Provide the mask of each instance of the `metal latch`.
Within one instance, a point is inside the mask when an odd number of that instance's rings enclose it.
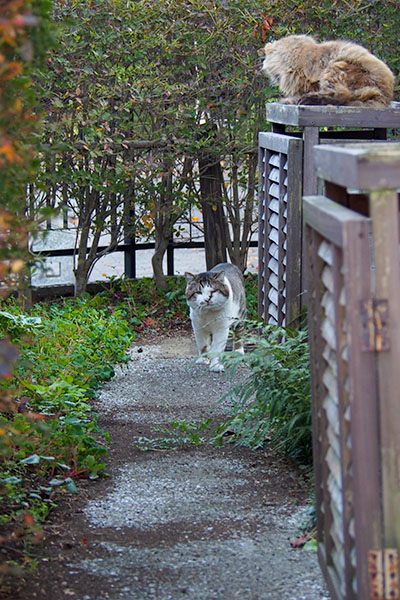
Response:
[[[399,589],[398,554],[397,549],[387,549],[383,550],[373,550],[368,553],[368,568],[370,588],[370,600],[400,600]]]
[[[366,300],[360,302],[360,307],[362,326],[362,336],[363,340],[362,347],[363,351],[381,352],[390,350],[390,341],[388,325],[389,317],[389,310],[388,301],[383,299],[378,300],[373,298]]]

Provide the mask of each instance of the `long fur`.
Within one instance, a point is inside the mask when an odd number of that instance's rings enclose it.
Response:
[[[284,97],[281,102],[291,104],[327,105],[325,104],[358,106],[363,105],[379,108],[385,107],[393,100],[394,86],[394,76],[386,64],[359,45],[346,41],[332,41],[317,43],[312,37],[303,35],[295,35],[285,37],[275,42],[266,44],[264,51],[263,71],[273,84],[278,85]]]

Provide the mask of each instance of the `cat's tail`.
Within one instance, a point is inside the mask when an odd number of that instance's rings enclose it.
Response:
[[[376,88],[370,87],[364,87],[352,92],[346,90],[338,91],[334,90],[330,91],[326,91],[310,92],[303,95],[298,99],[297,103],[300,105],[337,105],[366,106],[378,108],[384,108],[390,103],[390,99],[386,99]]]

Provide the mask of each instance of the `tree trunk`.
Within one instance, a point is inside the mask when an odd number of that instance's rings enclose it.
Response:
[[[201,196],[201,206],[203,215],[204,229],[206,263],[207,271],[219,263],[226,262],[227,258],[227,247],[225,233],[224,216],[222,200],[222,174],[220,162],[212,156],[208,154],[199,157],[200,188]]]
[[[233,174],[232,189],[232,199],[228,197],[227,193],[223,189],[225,196],[225,206],[227,217],[225,225],[230,261],[237,266],[244,272],[247,266],[247,257],[252,235],[254,220],[254,208],[257,182],[256,178],[258,162],[258,157],[256,153],[249,154],[246,170],[247,172],[247,188],[245,197],[242,200],[239,196],[239,174],[237,166],[232,167]]]
[[[158,289],[165,289],[167,284],[165,275],[163,269],[163,259],[168,246],[168,239],[162,238],[158,243],[156,239],[156,244],[154,253],[152,256],[152,265],[154,277],[155,284]]]
[[[156,208],[154,221],[155,229],[155,250],[152,259],[152,264],[155,283],[157,288],[162,289],[166,289],[166,277],[163,270],[163,258],[168,247],[169,243],[173,236],[173,226],[177,218],[174,212],[173,179],[170,162],[167,157],[164,164],[165,173],[168,173],[162,177],[162,189],[156,203]]]
[[[87,273],[86,264],[83,269],[78,266],[74,273],[75,277],[74,294],[75,298],[80,298],[86,292],[88,275]]]

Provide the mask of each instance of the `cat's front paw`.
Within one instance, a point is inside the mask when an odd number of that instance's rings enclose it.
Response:
[[[223,372],[225,371],[224,367],[221,363],[217,362],[218,363],[211,363],[210,367],[210,371],[213,372],[218,373]]]
[[[205,356],[204,355],[200,355],[195,362],[195,364],[208,364],[210,363],[209,359]]]

